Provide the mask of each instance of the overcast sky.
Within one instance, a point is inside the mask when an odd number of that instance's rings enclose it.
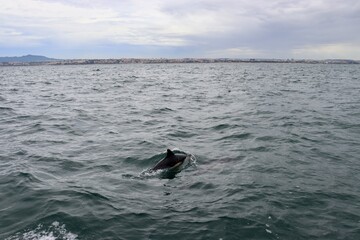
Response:
[[[28,54],[36,54],[59,58],[109,58],[132,57],[180,57],[279,58],[309,58],[314,59],[343,58],[360,60],[360,0],[354,0],[91,0],[0,0],[0,56],[16,56]]]

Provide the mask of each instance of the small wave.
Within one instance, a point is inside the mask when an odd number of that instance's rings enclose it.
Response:
[[[65,224],[60,224],[59,222],[55,221],[50,226],[46,226],[42,224],[39,224],[36,228],[32,230],[28,229],[23,232],[17,233],[16,234],[5,239],[6,240],[76,240],[78,236],[75,234],[67,230]]]
[[[0,105],[0,111],[14,111],[14,109],[9,107],[1,107]]]
[[[154,114],[158,114],[170,112],[173,112],[174,110],[170,108],[166,107],[162,108],[158,108],[151,111],[153,112],[150,113]]]
[[[228,136],[223,137],[220,139],[219,140],[237,139],[247,139],[251,137],[251,133],[235,133],[237,134],[233,134]]]
[[[233,127],[229,124],[218,124],[218,125],[211,127],[211,129],[216,130],[222,130]]]
[[[277,138],[273,136],[265,135],[266,136],[257,137],[256,136],[255,141],[262,141],[266,142],[275,141],[277,140]]]
[[[47,165],[57,165],[55,166],[60,167],[64,170],[69,171],[75,171],[75,172],[85,167],[84,163],[67,158],[60,158],[51,156],[31,155],[28,157],[33,161],[37,161],[35,162],[41,163],[41,162]]]
[[[197,134],[193,132],[189,131],[178,130],[173,132],[172,132],[168,134],[167,135],[171,137],[182,138],[190,138],[196,136]]]
[[[23,130],[19,135],[28,135],[35,134],[37,133],[46,131],[46,129],[42,123],[38,122],[38,123],[33,124],[26,127],[27,128]]]
[[[1,107],[0,105],[0,116],[4,117],[13,116],[15,114],[15,110],[13,108],[7,107]]]
[[[212,190],[217,188],[216,184],[210,183],[199,181],[194,183],[189,186],[189,189],[195,189]]]
[[[8,176],[7,175],[8,181],[7,179],[6,184],[13,184],[18,188],[15,190],[24,190],[22,189],[31,187],[28,185],[31,184],[41,183],[41,180],[31,173],[27,172],[19,171],[21,172],[10,172]],[[3,183],[5,182],[0,182]]]
[[[104,200],[109,201],[109,198],[104,195],[103,195],[99,193],[86,190],[82,190],[81,192],[76,192],[79,194],[89,200],[98,201]]]

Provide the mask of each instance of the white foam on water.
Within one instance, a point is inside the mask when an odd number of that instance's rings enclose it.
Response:
[[[65,224],[60,224],[59,222],[55,221],[48,227],[44,226],[43,224],[39,224],[35,229],[31,230],[26,230],[23,232],[16,233],[16,234],[5,239],[6,240],[76,240],[78,239],[76,234],[70,232],[65,228]]]
[[[197,166],[197,160],[195,156],[196,155],[190,154],[189,153],[190,161],[190,166],[198,167]]]

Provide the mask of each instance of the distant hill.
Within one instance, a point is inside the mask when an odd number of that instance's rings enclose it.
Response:
[[[26,56],[16,57],[0,57],[0,62],[37,62],[54,61],[58,59],[49,58],[44,56],[34,55],[24,55]]]

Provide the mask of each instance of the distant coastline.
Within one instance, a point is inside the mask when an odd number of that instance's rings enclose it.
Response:
[[[175,63],[294,63],[317,64],[360,64],[360,60],[336,59],[319,60],[303,59],[257,59],[253,58],[249,59],[231,58],[129,58],[107,59],[58,59],[48,58],[43,56],[31,55],[28,55],[20,57],[0,57],[0,66],[28,66],[51,65],[77,65],[100,64],[152,64]]]
[[[42,62],[46,62],[58,60],[58,59],[49,58],[44,56],[36,55],[29,55],[31,54],[23,56],[17,57],[19,56],[7,57],[0,57],[0,64],[3,63],[19,63],[19,62],[23,63]]]

